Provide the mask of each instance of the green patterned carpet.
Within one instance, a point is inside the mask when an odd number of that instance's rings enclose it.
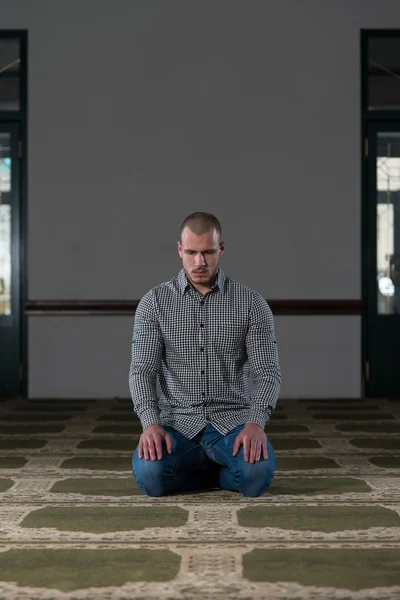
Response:
[[[0,600],[87,600],[153,599],[164,600],[239,600],[400,599],[400,402],[387,400],[281,401],[266,431],[277,453],[277,470],[269,493],[260,498],[245,498],[233,492],[216,491],[151,499],[140,493],[131,472],[131,457],[142,431],[128,400],[107,401],[0,401]]]

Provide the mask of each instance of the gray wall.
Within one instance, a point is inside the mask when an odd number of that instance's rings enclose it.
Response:
[[[360,103],[360,28],[395,27],[400,18],[400,4],[393,0],[263,0],[172,0],[0,1],[1,27],[29,29],[29,299],[109,299],[140,298],[148,289],[174,276],[180,267],[176,246],[180,222],[193,210],[213,211],[222,222],[226,251],[221,266],[231,277],[253,287],[269,299],[358,299],[361,295]],[[31,396],[127,396],[132,318],[31,318],[29,332],[29,392]],[[283,376],[282,396],[356,396],[360,395],[361,338],[359,317],[278,317],[276,321]]]

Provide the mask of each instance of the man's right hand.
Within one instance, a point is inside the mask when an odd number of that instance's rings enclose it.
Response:
[[[168,453],[172,454],[172,440],[169,434],[158,424],[148,426],[144,429],[139,441],[138,455],[140,459],[144,456],[145,459],[155,461],[156,459],[161,460],[162,456],[162,444],[165,442]]]

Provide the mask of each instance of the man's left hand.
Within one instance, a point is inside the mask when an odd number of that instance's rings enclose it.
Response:
[[[245,462],[253,463],[260,460],[261,455],[261,451],[265,460],[268,458],[267,449],[267,437],[263,429],[255,423],[247,423],[238,436],[236,437],[233,449],[233,456],[236,456],[242,444],[244,448],[244,458]]]

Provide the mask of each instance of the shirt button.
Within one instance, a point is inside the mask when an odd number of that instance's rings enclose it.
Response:
[[[200,327],[203,328],[204,326],[203,322],[202,324],[201,322]]]
[[[204,348],[202,346],[200,349],[201,352],[204,352]]]
[[[201,299],[201,303],[203,306],[205,301],[203,299],[202,301]]]
[[[202,392],[202,396],[204,397],[205,396],[205,392]]]
[[[201,374],[204,374],[206,372],[203,370],[202,369]]]

